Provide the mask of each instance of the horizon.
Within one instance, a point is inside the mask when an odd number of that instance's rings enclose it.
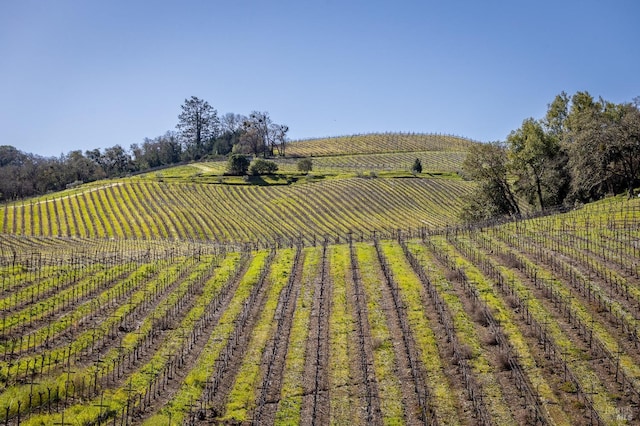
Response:
[[[184,5],[164,0],[151,6],[120,1],[94,4],[73,0],[52,3],[33,0],[9,4],[0,18],[0,52],[7,62],[0,72],[0,118],[0,144],[45,157],[118,145],[126,148],[174,129],[182,102],[193,95],[207,101],[222,115],[229,112],[247,115],[253,110],[268,111],[275,122],[289,125],[291,141],[374,133],[450,134],[481,142],[503,140],[528,117],[541,118],[557,93],[583,91],[616,103],[629,102],[640,94],[639,59],[634,54],[640,30],[634,22],[640,6],[631,0],[619,0],[605,4],[595,1],[538,2],[524,5],[496,2],[483,4],[463,0],[446,4],[408,1],[400,5],[377,2],[323,0],[303,5],[289,0],[266,4],[251,0],[220,4],[193,0]]]

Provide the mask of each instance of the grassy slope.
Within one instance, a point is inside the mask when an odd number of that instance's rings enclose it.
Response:
[[[209,240],[224,242],[264,242],[302,237],[309,241],[326,236],[334,238],[350,233],[368,233],[374,230],[388,231],[399,228],[436,227],[454,223],[461,204],[460,196],[470,191],[472,184],[461,180],[454,172],[459,169],[470,141],[449,136],[393,134],[374,134],[290,143],[287,155],[314,155],[314,171],[308,176],[297,173],[295,159],[278,159],[280,173],[271,177],[257,177],[247,181],[239,177],[224,177],[224,161],[199,163],[166,169],[129,178],[93,183],[89,186],[7,205],[0,209],[0,232],[16,235],[98,238]],[[408,171],[415,158],[421,158],[425,172],[417,178]]]
[[[46,204],[46,208],[31,208],[30,201],[0,210],[1,228],[42,232],[51,229],[71,230],[72,219],[58,216],[30,217],[31,212],[77,212],[75,229],[85,229],[82,239],[21,238],[7,234],[0,236],[0,255],[5,262],[0,274],[6,288],[18,288],[39,280],[38,270],[44,248],[56,257],[51,265],[68,264],[68,258],[110,266],[134,259],[141,261],[189,253],[199,258],[214,246],[187,242],[190,238],[210,238],[218,232],[230,241],[274,238],[300,232],[309,233],[316,229],[343,232],[352,229],[370,230],[398,225],[407,227],[421,220],[432,220],[435,227],[455,216],[457,193],[470,185],[460,180],[428,177],[401,179],[382,176],[376,179],[357,178],[345,172],[307,183],[303,182],[285,186],[221,185],[200,185],[176,178],[174,183],[158,182],[152,177],[95,184],[89,189],[77,190],[68,199],[64,193],[33,201],[34,205]],[[603,287],[604,295],[630,311],[640,298],[634,290],[638,288],[637,249],[639,239],[640,200],[617,197],[591,204],[566,214],[507,224],[488,231],[463,231],[457,240],[473,247],[477,235],[487,235],[533,262],[539,252],[560,260],[565,257],[591,278],[595,285]],[[599,364],[620,360],[620,371],[636,389],[640,389],[640,375],[636,374],[640,359],[626,336],[609,323],[606,310],[593,307],[574,289],[570,291],[567,279],[540,260],[538,274],[556,275],[554,285],[559,295],[561,285],[567,288],[572,309],[589,329],[594,329],[594,339],[619,349],[610,360],[593,359],[586,349],[585,338],[575,334],[571,319],[563,326],[567,333],[567,344],[575,343],[577,354],[575,363],[566,352],[561,354],[580,382],[590,384],[586,389],[601,417],[610,424],[622,424],[637,413],[628,396],[613,383],[614,367],[607,370]],[[578,418],[587,412],[560,368],[539,353],[536,362],[548,368],[525,369],[529,376],[538,371],[550,384],[561,414]],[[546,299],[541,292],[523,289],[531,311],[539,307],[543,316],[564,325],[567,310]],[[110,234],[90,234],[95,229],[110,229],[126,236],[140,235],[155,238],[182,238],[184,242],[91,239],[86,237],[106,237]],[[345,245],[330,248],[330,274],[348,267]],[[521,331],[529,330],[515,310],[514,298],[495,293],[504,309],[513,312],[513,321]],[[523,273],[507,262],[501,269],[513,275],[506,285],[530,285]],[[606,281],[614,275],[631,288],[630,295],[616,294]],[[105,213],[99,217],[90,217],[82,204],[90,192],[99,202],[92,207],[92,211]],[[504,259],[495,245],[483,255],[502,265]],[[331,360],[346,353],[339,340],[333,339]],[[82,227],[83,218],[88,223],[116,218],[110,226]],[[359,159],[381,154],[356,154],[342,156],[358,165]],[[479,272],[471,282],[479,290],[488,290]],[[340,411],[334,405],[334,418],[350,417],[349,406]],[[341,283],[334,284],[333,302],[341,300]],[[601,393],[594,393],[592,376],[603,382]],[[474,312],[468,307],[470,325],[481,332],[487,327],[472,323]],[[16,265],[11,262],[13,251],[23,251]],[[390,401],[382,401],[385,416],[391,414]],[[347,371],[330,376],[338,384]],[[247,201],[261,208],[246,211]],[[383,384],[383,371],[376,369],[377,379]],[[345,312],[333,308],[334,319]],[[343,386],[334,392],[335,397],[348,388]],[[531,348],[536,348],[536,336],[531,336]],[[379,268],[376,260],[370,256],[373,268]],[[510,330],[504,321],[503,329],[511,337]],[[463,254],[454,254],[461,265]],[[375,319],[372,308],[368,320]],[[545,389],[531,386],[538,393]],[[478,344],[490,346],[479,338]],[[28,384],[19,388],[26,392]],[[410,271],[405,264],[401,270]]]

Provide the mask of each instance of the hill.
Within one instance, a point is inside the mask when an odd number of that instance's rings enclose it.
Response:
[[[450,227],[412,238],[402,232],[395,239],[335,244],[322,240],[311,246],[256,250],[204,243],[4,236],[14,248],[0,251],[3,315],[0,345],[0,420],[29,425],[70,422],[163,425],[212,421],[232,423],[304,424],[313,419],[324,424],[557,424],[630,424],[638,418],[636,401],[640,393],[639,323],[640,285],[638,266],[640,201],[612,198],[568,213],[478,229]]]
[[[222,242],[240,242],[275,241],[279,239],[296,239],[301,236],[306,240],[324,237],[343,237],[350,232],[370,234],[373,230],[386,231],[401,228],[435,227],[454,223],[456,219],[453,213],[461,208],[460,196],[469,191],[471,184],[462,180],[409,178],[405,179],[368,179],[355,177],[284,186],[222,185],[211,185],[120,180],[71,194],[7,205],[0,210],[0,228],[4,233],[34,236],[54,236],[90,238],[195,239]]]
[[[287,154],[293,156],[324,156],[383,153],[414,152],[437,151],[466,152],[472,144],[477,143],[468,139],[457,136],[434,134],[396,133],[372,133],[368,134],[341,136],[325,138],[317,138],[292,142],[287,147]]]
[[[223,162],[196,163],[116,180],[97,182],[52,195],[5,205],[0,215],[0,423],[28,425],[55,424],[249,424],[481,424],[633,424],[640,416],[640,333],[640,199],[611,198],[564,213],[488,226],[460,226],[455,223],[460,197],[474,186],[436,160],[418,178],[398,165],[424,151],[335,154],[319,157],[312,175],[299,174],[290,160],[279,160],[280,170],[277,176],[247,178],[224,176]]]
[[[94,183],[47,196],[8,204],[0,209],[0,232],[17,235],[93,238],[198,240],[225,243],[267,244],[301,239],[307,243],[322,238],[345,239],[348,234],[370,235],[374,232],[389,233],[399,228],[433,228],[456,223],[462,196],[470,191],[474,184],[461,180],[456,173],[464,159],[464,147],[472,142],[450,136],[385,134],[357,136],[345,146],[344,137],[291,143],[288,152],[313,154],[313,172],[308,175],[298,172],[295,159],[276,159],[280,169],[276,175],[245,178],[224,175],[226,162],[222,160],[173,167],[132,177]],[[415,158],[422,158],[424,173],[414,177],[409,171]],[[332,156],[316,157],[331,152]]]

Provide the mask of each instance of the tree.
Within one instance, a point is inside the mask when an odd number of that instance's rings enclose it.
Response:
[[[271,150],[272,156],[274,147],[277,149],[279,156],[285,156],[286,145],[287,139],[286,135],[289,129],[289,126],[272,123],[269,127],[269,139],[271,146]]]
[[[614,193],[625,190],[631,197],[639,178],[640,168],[640,111],[637,106],[631,103],[621,104],[614,104],[601,99],[597,102],[583,94],[579,93],[572,100],[572,106],[568,119],[570,124],[569,135],[566,142],[570,155],[570,166],[573,180],[572,189],[579,198],[588,199],[599,199],[607,192]]]
[[[278,166],[275,162],[257,158],[251,164],[249,168],[249,172],[254,176],[268,174],[273,174],[278,170]]]
[[[472,146],[463,164],[463,169],[466,176],[478,181],[478,186],[467,199],[467,205],[461,216],[465,220],[470,221],[489,218],[498,215],[520,215],[520,208],[507,179],[507,154],[506,147],[497,141],[492,143],[480,144]]]
[[[313,161],[309,158],[305,158],[300,160],[297,162],[297,167],[298,171],[305,173],[312,171],[313,165]]]
[[[145,138],[141,147],[137,144],[132,144],[131,149],[134,159],[135,166],[137,170],[144,170],[161,166],[173,164],[177,163],[181,161],[181,145],[175,133],[168,130],[164,135],[151,139]]]
[[[266,159],[267,156],[273,156],[276,149],[279,155],[285,156],[286,136],[289,129],[288,126],[279,124],[273,123],[267,112],[263,112],[253,111],[244,123],[244,130],[250,135],[248,141],[253,152],[257,155],[260,151]]]
[[[85,157],[80,150],[78,150],[69,152],[64,161],[65,169],[67,176],[67,183],[78,182],[87,182],[92,181],[106,177],[103,169],[96,163],[88,158]]]
[[[515,185],[515,191],[525,196],[532,205],[538,204],[539,208],[543,211],[548,204],[560,204],[563,200],[566,193],[567,179],[563,175],[562,170],[565,164],[564,156],[561,151],[559,139],[551,132],[546,131],[541,121],[530,118],[524,120],[520,128],[510,133],[507,139],[509,151],[510,169],[516,178]]]
[[[244,123],[247,121],[247,117],[243,115],[239,114],[231,113],[227,113],[220,119],[221,131],[223,133],[237,133],[242,131]]]
[[[231,113],[226,113],[221,119],[221,133],[215,140],[212,147],[212,153],[216,155],[225,155],[231,152],[236,145],[243,145],[242,137],[245,132],[243,125],[247,121],[247,117],[243,115]]]
[[[264,141],[258,130],[254,127],[247,126],[243,132],[240,137],[240,146],[241,152],[250,153],[257,156],[264,152]]]
[[[119,145],[115,145],[115,146],[105,149],[102,159],[104,169],[108,176],[119,176],[124,174],[130,170],[131,159],[128,153]]]
[[[558,138],[559,141],[562,141],[567,131],[567,119],[569,111],[569,106],[570,100],[567,94],[564,91],[555,97],[553,102],[548,105],[548,109],[544,119],[543,123],[547,130],[553,135]]]
[[[178,129],[180,138],[184,144],[188,159],[199,159],[207,153],[206,144],[213,142],[213,139],[219,134],[220,123],[217,115],[217,111],[206,102],[192,95],[191,99],[185,99],[185,103],[181,106],[182,110],[178,117],[179,121],[176,127]]]
[[[421,162],[419,158],[416,158],[412,166],[411,171],[414,173],[418,174],[422,173],[422,169],[423,170]]]
[[[249,160],[245,155],[239,154],[233,154],[228,158],[227,169],[228,174],[233,175],[246,175],[250,164]]]

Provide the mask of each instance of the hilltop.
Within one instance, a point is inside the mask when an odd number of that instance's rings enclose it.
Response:
[[[467,152],[472,145],[478,143],[469,139],[453,135],[409,133],[370,133],[368,134],[348,135],[342,136],[301,140],[290,143],[287,148],[287,154],[295,156],[316,156],[366,154],[408,152],[444,151],[449,152]]]

